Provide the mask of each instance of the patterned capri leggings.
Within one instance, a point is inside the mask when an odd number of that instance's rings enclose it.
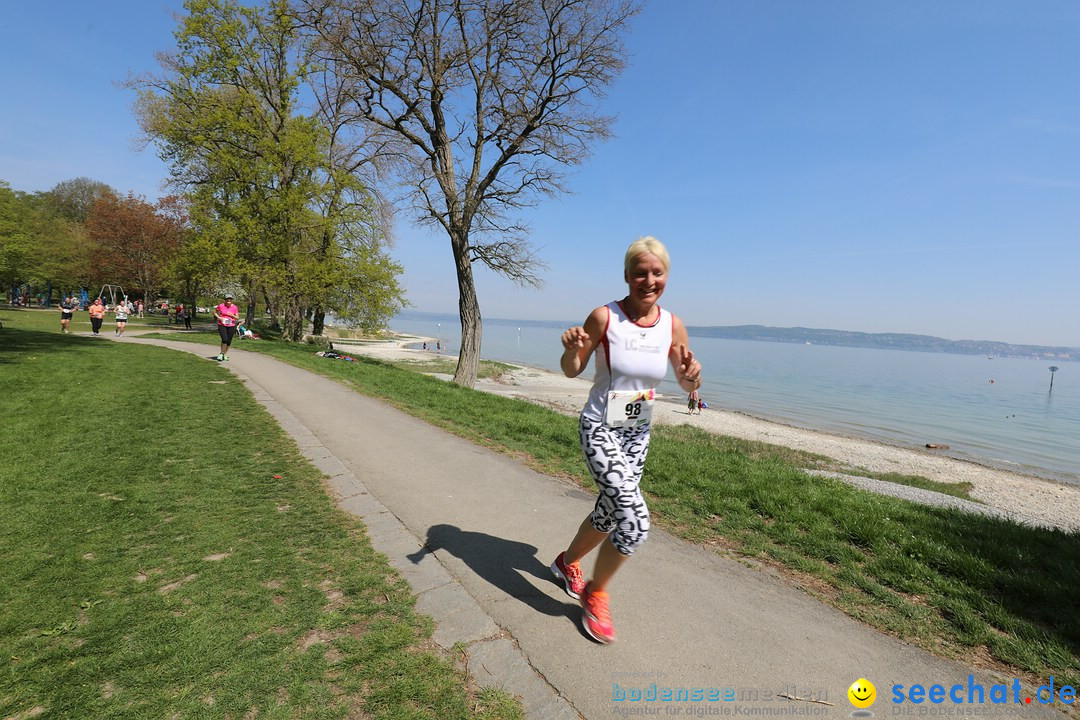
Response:
[[[600,491],[590,519],[592,525],[599,532],[609,533],[613,544],[621,554],[630,555],[646,540],[650,525],[649,511],[639,488],[650,440],[650,426],[630,429],[607,427],[602,422],[581,416],[579,420],[579,432],[586,463]]]

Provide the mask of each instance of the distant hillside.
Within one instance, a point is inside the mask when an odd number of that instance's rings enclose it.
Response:
[[[713,326],[703,327],[687,326],[690,336],[716,338],[854,347],[859,347],[1002,357],[1011,357],[1066,361],[1080,361],[1080,348],[1052,347],[1011,344],[997,341],[951,340],[931,336],[896,333],[869,333],[822,329],[800,328],[780,328],[755,325],[737,326]]]

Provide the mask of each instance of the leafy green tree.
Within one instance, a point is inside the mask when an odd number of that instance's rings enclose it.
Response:
[[[229,281],[228,275],[221,270],[235,266],[235,243],[218,242],[193,228],[188,200],[185,196],[170,196],[159,202],[159,212],[174,221],[179,229],[179,242],[171,262],[165,270],[165,275],[184,303],[190,307],[193,313],[197,313],[198,301],[208,296],[217,296]]]
[[[398,276],[404,268],[380,255],[369,252],[364,248],[359,248],[349,255],[348,263],[341,275],[341,281],[335,284],[327,305],[337,316],[353,318],[364,332],[372,332],[384,328],[402,307],[399,299],[404,291],[398,284]]]
[[[32,271],[36,241],[31,209],[25,198],[25,194],[13,191],[7,183],[0,181],[0,280],[6,290],[25,281]]]
[[[187,14],[176,34],[177,52],[163,61],[165,77],[140,81],[137,111],[144,131],[159,144],[162,157],[170,162],[175,183],[190,190],[192,220],[199,246],[206,255],[230,263],[211,274],[221,281],[228,277],[248,293],[250,321],[256,289],[264,288],[277,299],[284,318],[283,338],[299,341],[304,331],[305,317],[313,308],[330,308],[343,273],[367,268],[351,260],[350,227],[366,193],[355,176],[338,168],[327,123],[314,112],[305,112],[299,98],[308,78],[301,31],[285,0],[270,0],[265,7],[242,6],[232,0],[186,0]],[[386,259],[382,249],[385,238],[373,235],[365,246],[367,257]],[[189,250],[184,250],[185,268],[198,267]],[[395,284],[386,287],[400,301],[400,288]]]
[[[0,279],[6,291],[13,286],[25,284],[51,292],[52,288],[60,290],[71,290],[84,284],[87,276],[87,260],[89,248],[81,225],[54,214],[47,195],[26,193],[12,190],[6,183],[0,182]]]
[[[58,183],[47,192],[40,195],[45,212],[55,221],[52,232],[43,239],[42,261],[49,266],[42,271],[63,289],[73,289],[86,287],[102,281],[94,273],[96,247],[85,232],[85,223],[95,202],[102,197],[116,197],[121,194],[106,183],[85,177],[80,177]]]
[[[462,346],[454,381],[473,386],[480,357],[482,325],[472,266],[477,262],[522,284],[539,285],[541,264],[527,241],[527,228],[516,215],[524,208],[561,191],[563,167],[582,163],[592,142],[608,136],[610,121],[592,106],[625,65],[621,36],[638,8],[628,0],[300,0],[300,16],[318,33],[317,59],[337,79],[337,101],[354,115],[358,131],[367,135],[366,147],[394,169],[419,220],[442,229],[450,240],[458,285]]]
[[[42,230],[37,239],[35,253],[36,259],[30,281],[35,284],[46,284],[57,290],[64,292],[73,292],[88,285],[93,247],[83,226],[46,213],[43,219]]]

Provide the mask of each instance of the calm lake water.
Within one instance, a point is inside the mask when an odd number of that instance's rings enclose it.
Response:
[[[737,411],[791,425],[880,440],[894,445],[922,447],[927,443],[948,444],[952,456],[1072,483],[1080,483],[1080,363],[1060,362],[1050,394],[1049,361],[720,339],[691,337],[691,346],[704,369],[702,395],[710,407]],[[501,360],[559,372],[560,334],[570,323],[484,319],[483,358]],[[457,316],[404,312],[390,325],[397,331],[441,338],[445,352],[457,354],[461,334]],[[675,396],[685,395],[669,377],[659,391]]]

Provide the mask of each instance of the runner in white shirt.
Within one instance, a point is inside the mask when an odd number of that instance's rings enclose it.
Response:
[[[690,393],[701,386],[701,367],[689,349],[687,331],[680,319],[657,305],[666,285],[670,262],[664,245],[650,236],[633,242],[626,253],[624,275],[629,291],[625,298],[594,309],[583,326],[570,328],[562,335],[563,351],[561,366],[568,378],[581,375],[594,351],[597,357],[595,381],[579,420],[580,439],[587,463],[600,491],[594,509],[584,520],[569,547],[557,557],[551,568],[571,597],[580,598],[583,608],[583,625],[590,636],[602,643],[615,642],[615,632],[610,616],[607,586],[624,561],[645,541],[649,528],[649,512],[639,486],[648,449],[655,389],[671,364],[680,387]],[[599,544],[600,548],[592,580],[586,584],[579,562]]]
[[[119,302],[114,309],[115,317],[115,335],[119,336],[124,334],[128,318],[128,307],[125,299]]]

